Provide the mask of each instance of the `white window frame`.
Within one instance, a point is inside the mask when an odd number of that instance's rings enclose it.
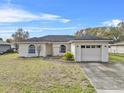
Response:
[[[28,49],[28,53],[31,54],[35,54],[36,51],[35,46],[36,45],[29,45]]]
[[[66,51],[66,46],[64,45],[60,45],[60,53],[65,53]]]

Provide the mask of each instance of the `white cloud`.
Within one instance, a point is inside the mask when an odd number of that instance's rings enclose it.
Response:
[[[70,22],[70,20],[68,19],[60,19],[61,22],[66,23]]]
[[[74,30],[79,28],[76,27],[23,27],[23,29],[28,31],[31,32],[41,32],[47,30],[55,31],[56,30]],[[18,27],[9,27],[5,28],[0,28],[0,33],[6,33],[4,34],[9,33],[14,33],[17,29],[16,28]]]
[[[17,29],[12,28],[9,28],[5,29],[0,29],[0,35],[1,33],[4,34],[11,33],[11,34],[17,31]],[[42,29],[38,28],[28,28],[30,29],[25,28],[24,30],[30,32],[42,32]]]
[[[5,23],[20,22],[30,21],[39,20],[43,20],[52,21],[56,21],[64,23],[66,23],[70,21],[69,19],[66,19],[60,16],[51,14],[43,13],[39,14],[35,14],[25,10],[21,9],[14,8],[10,8],[6,7],[8,8],[0,8],[0,21],[1,23]]]
[[[34,32],[37,33],[44,31],[51,31],[52,34],[52,31],[56,31],[69,30],[75,30],[79,28],[77,27],[23,27],[23,29],[28,31],[30,33]],[[4,39],[10,38],[13,32],[14,33],[17,29],[19,27],[9,27],[5,28],[0,28],[0,37],[2,37]]]
[[[2,7],[0,10],[0,15],[1,13],[0,18],[0,22],[4,22],[2,23],[7,22],[7,23],[12,22],[16,22],[25,21],[29,21],[38,19],[38,16],[32,14],[26,11],[17,9],[5,8],[3,9]]]
[[[43,30],[55,30],[53,31],[58,30],[73,30],[78,28],[76,27],[59,27],[51,28],[47,27],[49,28],[45,27],[47,28],[40,28]]]
[[[42,19],[51,20],[55,20],[59,18],[60,18],[60,16],[49,14],[41,14],[40,18]]]
[[[121,22],[123,21],[118,19],[114,19],[110,21],[107,21],[103,22],[103,25],[108,26],[114,26],[115,27]]]
[[[4,34],[11,33],[15,32],[15,30],[11,29],[0,29],[0,34]]]

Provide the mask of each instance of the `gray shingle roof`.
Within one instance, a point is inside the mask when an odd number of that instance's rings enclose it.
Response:
[[[41,41],[50,42],[67,42],[74,39],[75,37],[71,35],[49,35],[45,36],[37,38],[35,37],[36,38],[31,38],[25,41],[32,41],[36,42],[40,41],[43,42]]]
[[[110,40],[106,38],[95,37],[97,36],[94,35],[90,35],[88,34],[84,35],[84,34],[79,38],[75,38],[75,40]]]
[[[108,39],[96,37],[97,36],[87,35],[82,35],[82,37],[78,38],[72,35],[46,35],[48,36],[38,37],[40,38],[37,37],[31,38],[25,41],[30,42],[67,42],[73,40],[108,40]]]

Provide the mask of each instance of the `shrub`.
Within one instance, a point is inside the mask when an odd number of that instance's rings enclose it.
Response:
[[[0,53],[0,55],[11,53],[18,53],[12,49],[10,49],[6,51]]]
[[[64,60],[73,61],[74,59],[74,57],[72,53],[70,52],[66,52],[63,57]]]

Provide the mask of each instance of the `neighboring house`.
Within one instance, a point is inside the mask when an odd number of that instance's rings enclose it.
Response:
[[[110,44],[109,51],[111,53],[124,53],[124,41],[116,43],[113,44]]]
[[[21,42],[19,42],[19,53],[20,57],[34,57],[39,55],[40,56],[46,57],[49,56],[60,56],[64,55],[65,52],[70,51],[71,51],[74,56],[75,60],[78,61],[98,61],[107,62],[108,60],[108,42],[111,40],[95,37],[96,36],[84,35],[80,38],[77,38],[73,36],[69,35],[49,35],[47,36],[36,38],[31,38],[25,41]]]
[[[11,50],[13,50],[13,52],[17,52],[17,48],[15,43],[11,43]]]
[[[0,40],[0,54],[2,54],[6,52],[11,49],[11,45],[9,43],[5,42],[2,40]]]

